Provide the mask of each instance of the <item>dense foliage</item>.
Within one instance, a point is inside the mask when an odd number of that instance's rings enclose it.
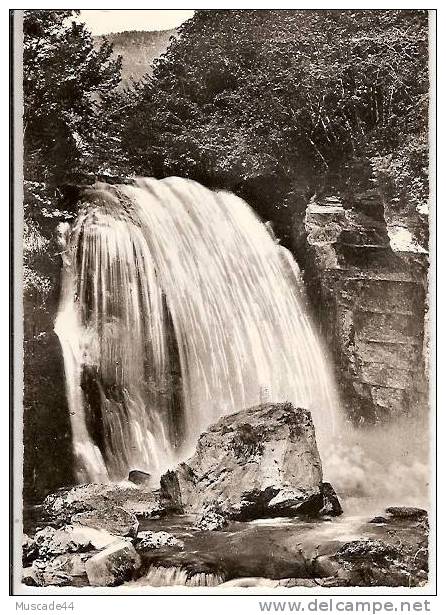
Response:
[[[221,185],[237,191],[263,194],[268,199],[274,194],[277,201],[296,190],[310,194],[344,171],[347,160],[365,160],[402,191],[416,192],[415,200],[427,195],[427,118],[428,66],[427,12],[408,10],[203,10],[180,27],[179,35],[156,65],[153,75],[136,94],[132,111],[122,118],[122,145],[137,173],[161,176],[173,174],[194,178],[208,185]]]
[[[304,204],[314,192],[333,189],[357,180],[359,175],[375,179],[393,201],[418,207],[428,196],[427,168],[428,48],[427,11],[414,10],[200,10],[181,27],[164,55],[155,62],[154,71],[130,90],[118,91],[119,59],[114,61],[110,44],[104,41],[96,50],[84,25],[70,21],[70,11],[29,11],[25,25],[25,108],[27,165],[33,167],[36,157],[40,162],[27,173],[37,181],[43,180],[42,170],[60,181],[77,176],[142,174],[161,177],[173,174],[197,179],[206,185],[226,187],[248,197],[264,216],[277,216],[291,202]],[[40,47],[40,58],[33,56]]]
[[[92,37],[84,25],[74,20],[76,11],[25,10],[24,23],[24,117],[25,175],[28,180],[56,182],[72,181],[86,173],[95,172],[94,157],[94,146],[105,137],[100,108],[101,97],[119,84],[121,59],[111,59],[112,47],[105,40],[97,50],[94,46]]]
[[[79,11],[65,10],[26,10],[24,14],[23,76],[24,102],[23,124],[24,128],[25,230],[25,289],[36,292],[40,289],[44,295],[48,288],[48,281],[44,279],[44,274],[32,265],[41,252],[47,248],[50,237],[44,237],[45,217],[65,219],[63,213],[59,211],[56,201],[61,185],[91,179],[107,164],[102,150],[107,144],[109,152],[113,152],[114,141],[101,110],[102,99],[110,96],[120,79],[121,58],[112,58],[112,46],[105,41],[98,48],[94,47],[92,36],[84,25],[75,20]]]

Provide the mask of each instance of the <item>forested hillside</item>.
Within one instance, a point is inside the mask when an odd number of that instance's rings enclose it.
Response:
[[[138,81],[147,74],[151,74],[153,70],[153,60],[161,56],[167,49],[170,43],[170,38],[176,35],[176,29],[148,32],[142,31],[128,31],[109,34],[105,37],[108,42],[113,45],[113,57],[122,56],[122,80],[120,86],[121,88],[129,86],[133,83]],[[97,35],[94,39],[95,45],[100,45],[105,38]]]
[[[273,216],[269,203],[286,203],[289,196],[296,202],[296,192],[304,195],[303,204],[315,192],[371,178],[382,183],[398,206],[413,208],[426,201],[428,192],[427,168],[428,45],[426,12],[410,10],[341,10],[201,10],[179,28],[179,36],[156,66],[151,80],[141,88],[118,122],[122,127],[122,147],[137,173],[162,177],[174,174],[196,179],[207,185],[217,185],[239,192],[261,208],[262,215]]]

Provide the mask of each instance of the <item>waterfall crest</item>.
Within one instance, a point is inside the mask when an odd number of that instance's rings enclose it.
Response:
[[[311,409],[319,441],[334,430],[337,404],[326,357],[304,306],[299,270],[289,251],[278,245],[266,227],[243,200],[227,192],[213,192],[190,180],[171,178],[162,180],[138,179],[131,185],[98,184],[84,192],[78,217],[71,228],[66,230],[61,300],[55,327],[63,349],[78,481],[123,480],[131,469],[144,470],[156,476],[192,452],[199,434],[220,416],[263,402],[287,401]]]

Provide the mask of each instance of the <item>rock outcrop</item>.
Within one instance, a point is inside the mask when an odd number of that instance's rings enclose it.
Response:
[[[76,585],[79,581],[82,585],[82,579],[86,574],[86,562],[97,553],[115,543],[120,539],[101,528],[97,529],[78,525],[66,525],[59,528],[47,526],[36,532],[33,538],[27,537],[23,545],[23,563],[25,567],[22,576],[24,584],[35,586],[65,586]]]
[[[214,507],[211,507],[204,510],[200,515],[195,524],[195,528],[199,530],[206,531],[215,531],[223,529],[228,524],[228,520],[223,513]]]
[[[344,405],[353,419],[373,422],[380,419],[413,412],[425,404],[427,388],[425,362],[426,349],[424,328],[425,314],[427,255],[422,248],[410,242],[398,242],[395,233],[389,238],[389,216],[384,217],[383,206],[379,196],[371,190],[358,196],[354,203],[342,202],[335,196],[312,202],[308,205],[304,222],[306,249],[305,281],[323,332],[334,358],[336,374]],[[302,245],[302,224],[295,228]],[[418,250],[415,260],[410,258],[409,250]]]
[[[123,536],[136,537],[138,530],[139,524],[135,515],[119,507],[113,507],[111,508],[81,512],[73,515],[71,519],[72,523],[95,529],[101,529],[118,536]]]
[[[402,543],[396,545],[382,540],[361,539],[347,543],[336,553],[335,558],[342,567],[337,573],[338,578],[344,581],[344,585],[369,587],[378,586],[408,587],[424,585],[428,578],[428,560],[427,541],[414,545]]]
[[[99,524],[103,528],[103,521],[98,517],[111,513],[107,522],[111,528],[113,524],[114,533],[121,535],[126,526],[130,536],[135,534],[135,515],[142,517],[156,517],[165,515],[168,507],[168,502],[163,501],[159,491],[137,486],[130,482],[123,484],[87,484],[59,490],[47,496],[43,504],[44,515],[53,523],[65,524],[70,522],[75,515],[94,511]],[[91,515],[77,518],[84,519],[83,525],[87,525],[86,519],[90,519],[90,525],[95,523]]]
[[[400,506],[396,507],[390,507],[386,508],[386,512],[394,519],[406,519],[413,520],[426,521],[428,517],[428,514],[426,510],[417,507]]]
[[[161,478],[161,490],[164,497],[171,499],[172,507],[187,513],[203,513],[212,506],[227,518],[244,520],[263,517],[282,516],[293,516],[301,514],[316,515],[324,506],[322,483],[322,469],[311,416],[307,410],[296,408],[290,403],[260,405],[222,418],[200,437],[195,454],[185,463]]]
[[[39,586],[74,586],[78,584],[82,585],[82,579],[86,573],[86,560],[91,557],[91,553],[66,553],[49,560],[43,559],[37,559],[33,561],[32,565],[24,569],[22,577],[24,585]]]
[[[176,547],[180,549],[184,547],[183,542],[173,536],[173,535],[163,531],[158,532],[148,531],[143,531],[138,534],[136,541],[138,549],[147,550],[153,550],[168,547]]]
[[[91,550],[104,548],[116,540],[116,537],[104,530],[71,525],[58,529],[48,526],[37,532],[34,538],[35,552],[38,553],[39,558],[48,558],[71,552],[83,552]]]

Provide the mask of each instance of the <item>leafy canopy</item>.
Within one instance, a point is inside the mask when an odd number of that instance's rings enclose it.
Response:
[[[137,173],[161,176],[176,174],[237,190],[238,185],[273,180],[289,187],[304,174],[309,182],[320,183],[320,177],[338,171],[348,159],[360,158],[369,160],[406,150],[415,135],[416,149],[425,151],[419,137],[427,127],[428,58],[427,15],[425,11],[403,10],[202,10],[183,25],[164,56],[157,61],[153,75],[134,94],[133,108],[122,117],[121,145]],[[410,169],[408,174],[425,171]],[[411,158],[405,153],[405,165]]]
[[[100,111],[101,99],[119,83],[121,58],[112,59],[112,46],[104,40],[100,47],[95,49],[91,35],[84,25],[75,20],[79,11],[69,10],[26,10],[24,14],[24,48],[23,52],[25,179],[49,182],[55,184],[78,179],[86,173],[96,171],[97,163],[94,154],[99,140],[103,148],[106,135]]]

